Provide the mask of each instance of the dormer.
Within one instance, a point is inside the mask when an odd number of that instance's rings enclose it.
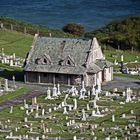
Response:
[[[45,56],[44,54],[41,58],[37,58],[35,61],[36,64],[41,65],[51,65],[52,64],[50,56],[45,54]]]
[[[75,66],[74,60],[72,59],[70,55],[68,56],[63,60],[62,60],[58,63],[63,66]]]

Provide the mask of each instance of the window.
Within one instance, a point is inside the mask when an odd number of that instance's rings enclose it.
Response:
[[[71,65],[70,59],[69,61],[68,59],[66,65]]]
[[[52,64],[51,61],[50,57],[48,56],[50,55],[45,55],[41,57],[36,59],[35,62],[35,63],[39,65]]]
[[[47,64],[47,60],[45,59],[43,60],[44,64]]]

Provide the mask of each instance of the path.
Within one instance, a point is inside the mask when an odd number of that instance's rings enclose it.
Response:
[[[114,80],[110,82],[104,83],[102,88],[107,90],[108,89],[118,88],[122,89],[126,89],[128,87],[135,89],[140,89],[140,80],[138,79],[129,78],[125,77],[114,77]]]
[[[2,103],[0,103],[0,112],[3,109],[22,103],[24,100],[25,99],[29,99],[33,97],[38,96],[41,94],[45,94],[44,93],[47,89],[48,86],[42,85],[26,84],[18,82],[15,83],[19,86],[24,87],[24,86],[32,89],[33,91],[25,93],[21,95],[16,97],[11,100],[6,101]],[[103,90],[107,90],[112,89],[118,87],[116,88],[125,89],[127,87],[133,88],[135,89],[139,89],[140,91],[140,80],[136,79],[129,78],[123,77],[114,77],[114,80],[110,82],[104,83],[102,87]]]
[[[20,104],[24,102],[24,99],[30,99],[36,96],[38,96],[42,94],[44,94],[44,92],[39,92],[41,91],[33,90],[35,91],[31,91],[23,94],[19,96],[17,96],[10,100],[8,100],[4,102],[0,103],[0,111],[6,108],[10,108],[8,107],[13,106]]]

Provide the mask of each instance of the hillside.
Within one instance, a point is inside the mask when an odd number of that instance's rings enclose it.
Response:
[[[28,34],[25,35],[25,34],[19,32],[7,30],[0,30],[0,51],[1,53],[1,49],[4,48],[4,52],[7,54],[11,54],[10,55],[14,53],[18,56],[23,57],[23,59],[26,55],[26,54],[29,50],[32,43],[33,38],[34,37]]]
[[[15,53],[17,56],[25,58],[23,57],[25,57],[27,53],[30,49],[31,43],[32,45],[33,36],[28,34],[24,34],[20,32],[8,30],[0,30],[0,51],[1,53],[1,49],[4,48],[4,52],[7,54],[11,54]],[[115,59],[118,61],[120,61],[120,55],[123,54],[124,56],[124,61],[127,62],[138,60],[136,61],[140,62],[140,53],[136,52],[133,53],[129,51],[122,51],[116,52],[115,49],[106,47],[103,51],[106,57],[109,61],[114,62],[114,58]],[[130,55],[129,56],[129,57],[126,56]]]
[[[57,37],[75,37],[74,35],[66,33],[61,30],[57,29],[51,29],[46,26],[39,25],[33,24],[26,22],[13,19],[6,17],[4,17],[0,16],[0,23],[3,23],[4,27],[5,28],[11,30],[16,30],[16,31],[25,33],[26,32],[28,34],[35,35],[33,34],[38,33],[42,36],[49,36],[50,32],[52,36]],[[12,28],[11,26],[12,24]]]
[[[91,32],[85,33],[85,37],[93,38],[91,37],[95,36],[99,39],[101,43],[112,46],[112,47],[117,48],[119,47],[120,49],[125,50],[135,50],[140,51],[140,16],[136,16],[138,17],[129,17],[122,20],[114,21],[104,27]]]

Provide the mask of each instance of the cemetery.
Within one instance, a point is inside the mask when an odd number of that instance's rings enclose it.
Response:
[[[0,54],[0,140],[6,140],[4,139],[15,140],[41,140],[45,139],[54,140],[96,140],[100,139],[111,140],[119,140],[123,139],[127,140],[132,139],[140,139],[140,94],[139,90],[135,90],[127,86],[122,89],[116,86],[114,89],[108,88],[107,90],[103,89],[99,78],[97,78],[96,82],[91,83],[89,80],[90,87],[87,87],[86,81],[82,81],[79,85],[73,84],[72,86],[71,84],[65,85],[55,79],[52,84],[48,84],[40,85],[40,88],[36,91],[33,87],[31,88],[29,83],[23,83],[23,81],[18,81],[17,73],[23,73],[23,66],[25,59],[25,54],[21,50],[17,52],[13,50],[10,50],[10,53],[7,53],[8,49],[2,47]],[[121,71],[131,62],[127,56],[128,54],[124,53],[124,55],[116,55],[117,53],[113,56],[109,51],[109,54],[105,52],[106,58],[108,60],[115,61],[114,64]],[[137,57],[133,54],[133,63],[138,64],[135,60],[140,60],[140,56]],[[26,47],[26,53],[30,49]],[[48,54],[46,60],[49,60]],[[71,60],[71,56],[67,58]],[[139,66],[135,69],[139,70]],[[21,79],[23,75],[19,75]],[[20,36],[17,32],[17,37]],[[134,75],[137,76],[139,79],[139,75]],[[136,66],[135,64],[132,68]],[[73,65],[70,67],[73,68]]]
[[[15,66],[16,67],[22,67],[25,60],[21,58],[17,57],[16,56],[14,52],[13,55],[6,55],[4,52],[4,48],[2,48],[0,56],[0,61],[2,64],[6,64],[13,67]]]
[[[111,91],[102,91],[101,85],[95,86],[94,84],[92,88],[86,88],[84,81],[80,87],[76,86],[63,87],[59,84],[52,86],[46,86],[46,90],[43,94],[39,94],[29,99],[25,99],[17,105],[12,105],[5,109],[2,109],[0,113],[0,139],[27,140],[40,140],[44,139],[61,140],[79,140],[83,139],[92,140],[103,139],[107,140],[128,139],[139,139],[140,137],[140,99],[139,94],[134,91],[128,87],[123,91],[116,88]],[[4,92],[7,92],[7,84],[7,80],[5,80],[4,88]]]

